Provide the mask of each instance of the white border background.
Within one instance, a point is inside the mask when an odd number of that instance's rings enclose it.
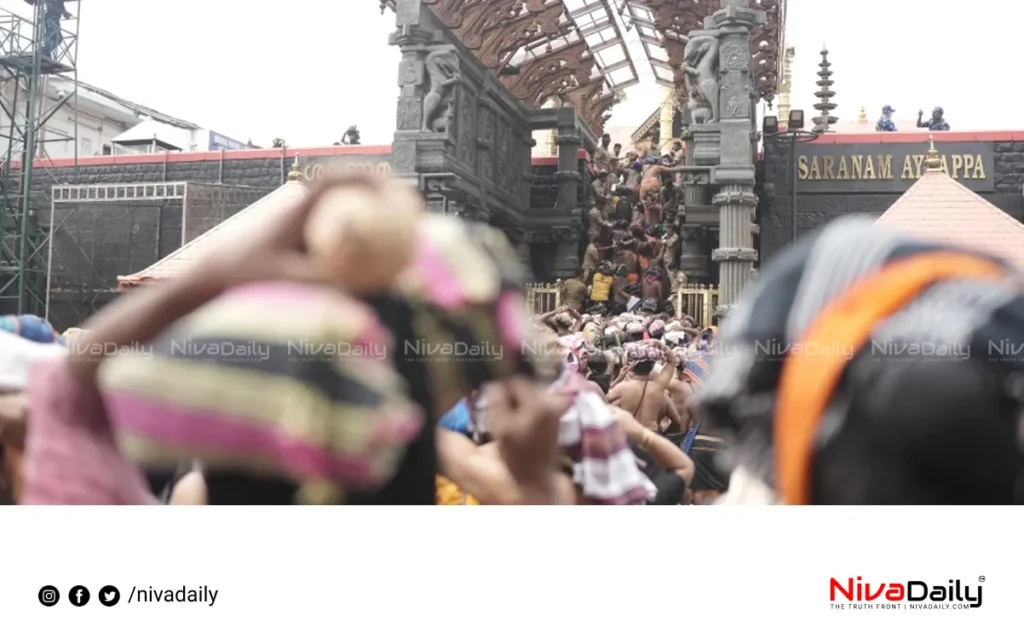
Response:
[[[1024,585],[1018,508],[735,507],[547,508],[510,507],[416,508],[0,507],[0,532],[5,548],[0,585],[0,630],[17,632],[120,631],[135,633],[231,631],[359,632],[415,630],[486,633],[715,630],[728,633],[776,627],[783,631],[880,633],[924,625],[930,633],[978,628],[986,633],[1017,632]],[[935,584],[958,578],[973,584],[985,575],[983,607],[958,611],[833,611],[829,604],[829,579],[860,575],[871,583],[922,580]],[[132,586],[172,589],[206,585],[220,592],[214,604],[127,604]],[[52,583],[62,593],[60,604],[47,609],[37,602],[38,589]],[[99,588],[109,583],[121,589],[121,603],[109,609],[97,601]],[[69,589],[79,583],[91,589],[91,603],[79,609],[68,602]]]

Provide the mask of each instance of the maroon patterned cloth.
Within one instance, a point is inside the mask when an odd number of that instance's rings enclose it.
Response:
[[[27,392],[31,401],[31,418],[23,467],[24,487],[20,504],[27,505],[140,505],[155,503],[143,476],[137,467],[126,460],[119,450],[106,416],[100,395],[93,387],[82,384],[72,372],[70,362],[66,357],[42,362],[32,368]]]

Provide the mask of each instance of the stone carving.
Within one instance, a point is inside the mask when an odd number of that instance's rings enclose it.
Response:
[[[423,63],[413,58],[406,58],[400,63],[399,78],[399,86],[411,86],[420,85],[423,80]]]
[[[476,101],[475,96],[468,88],[464,87],[460,90],[461,95],[458,115],[459,119],[458,132],[458,159],[468,164],[472,164],[475,149],[476,131]]]
[[[751,147],[748,134],[744,133],[743,137],[731,135],[722,137],[721,142],[721,155],[724,157],[737,157],[750,155]]]
[[[429,91],[423,99],[423,110],[422,131],[439,133],[447,131],[451,125],[454,109],[452,94],[453,86],[461,80],[461,75],[458,69],[458,58],[453,48],[434,51],[427,55],[425,62],[425,66],[429,83]]]
[[[491,141],[493,137],[493,126],[494,116],[491,110],[486,107],[481,107],[479,112],[478,135],[477,142],[480,165],[478,172],[482,180],[486,182],[491,182],[493,178],[493,149]]]
[[[723,66],[725,70],[734,71],[741,71],[748,68],[748,59],[749,53],[740,46],[728,46],[722,50],[721,57]]]
[[[758,260],[757,252],[754,248],[739,247],[723,247],[712,250],[712,262],[740,261],[755,262]]]
[[[415,146],[411,143],[393,143],[392,148],[392,161],[394,169],[399,173],[410,173],[415,171]]]
[[[497,155],[497,172],[495,176],[498,186],[506,190],[508,189],[509,153],[509,136],[510,132],[508,124],[502,119],[496,117],[497,135],[496,149]]]
[[[718,103],[718,50],[719,44],[717,34],[702,34],[693,36],[686,46],[682,70],[685,75],[690,110],[694,123],[710,123],[719,120]]]
[[[739,204],[751,207],[756,207],[758,203],[758,199],[757,195],[749,191],[723,191],[715,194],[712,198],[712,204],[716,205]]]
[[[413,97],[400,97],[397,108],[397,129],[402,130],[416,130],[420,129],[422,120],[422,102],[419,98]]]
[[[743,102],[735,95],[728,98],[725,115],[730,118],[739,118],[745,116],[745,110]]]

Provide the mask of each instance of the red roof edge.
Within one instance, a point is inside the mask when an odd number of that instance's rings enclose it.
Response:
[[[948,131],[944,132],[924,130],[919,131],[879,133],[881,132],[841,134],[824,134],[811,144],[887,144],[910,143],[919,144],[928,142],[930,136],[934,136],[935,142],[999,142],[1024,141],[1024,131]]]
[[[168,152],[153,154],[116,155],[81,157],[77,158],[77,166],[97,166],[201,162],[205,161],[270,159],[284,157],[285,160],[294,160],[297,155],[301,158],[343,156],[386,156],[391,154],[391,145],[377,146],[340,146],[301,148],[209,151],[205,152]],[[35,168],[51,168],[74,167],[76,163],[75,158],[60,158],[56,159],[37,159],[34,163]],[[557,165],[557,157],[534,157],[531,162],[535,166],[550,166]],[[581,149],[578,154],[580,160],[590,161],[589,152]],[[20,165],[20,161],[12,161],[12,166]]]

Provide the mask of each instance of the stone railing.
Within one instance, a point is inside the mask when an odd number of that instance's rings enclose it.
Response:
[[[526,298],[527,310],[530,316],[544,314],[558,308],[561,304],[561,291],[562,281],[558,280],[556,283],[546,284],[527,284],[526,291]]]
[[[699,285],[687,285],[679,288],[673,298],[674,311],[677,316],[685,314],[691,316],[702,327],[707,327],[714,324],[713,320],[715,309],[718,304],[719,290],[717,286]]]

